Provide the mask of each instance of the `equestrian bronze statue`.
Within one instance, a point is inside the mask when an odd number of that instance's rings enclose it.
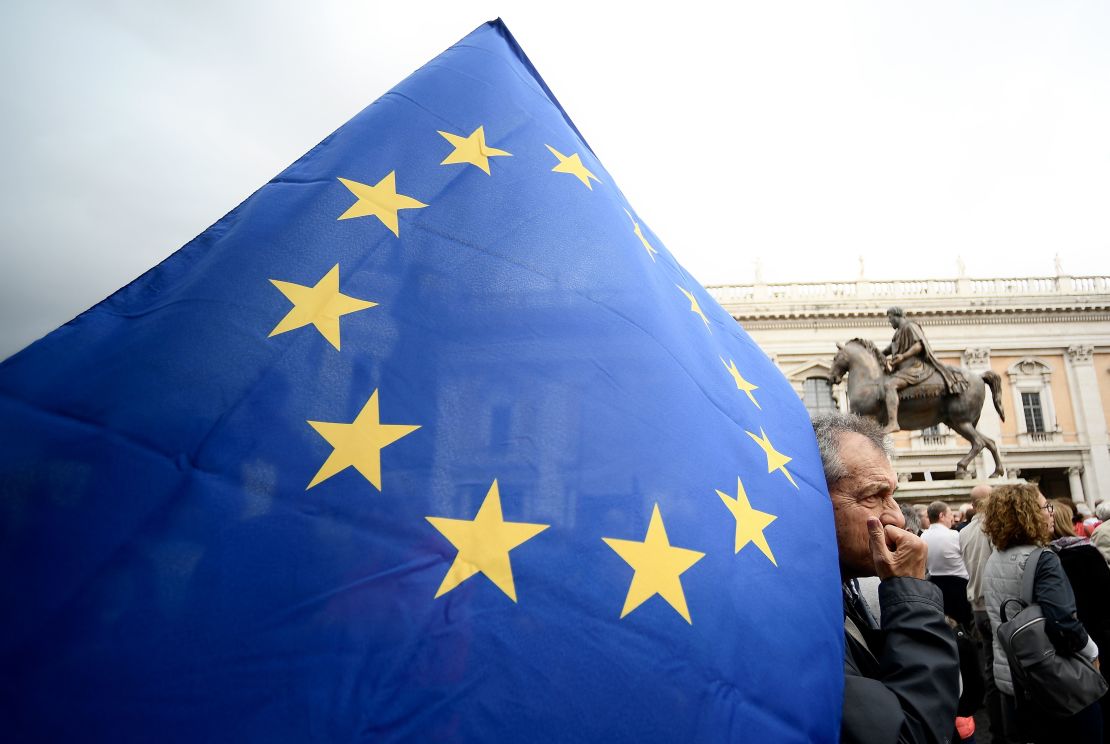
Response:
[[[976,429],[989,385],[995,410],[1004,421],[1004,415],[1001,403],[1001,377],[991,370],[970,378],[963,370],[942,365],[936,358],[919,326],[907,318],[901,308],[890,308],[887,316],[895,330],[894,338],[885,351],[891,354],[889,358],[869,340],[856,338],[838,347],[829,375],[830,384],[836,384],[847,375],[847,393],[851,411],[875,420],[888,431],[923,429],[943,423],[969,441],[972,449],[957,465],[956,474],[960,479],[968,477],[967,467],[985,447],[991,452],[996,465],[991,477],[1004,475],[996,443]]]

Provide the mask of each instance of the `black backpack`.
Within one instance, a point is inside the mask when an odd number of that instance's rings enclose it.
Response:
[[[1090,661],[1080,655],[1063,655],[1057,653],[1045,631],[1045,621],[1040,606],[1032,601],[1037,561],[1044,549],[1038,547],[1031,552],[1023,572],[1021,597],[1004,599],[999,608],[1001,623],[997,630],[997,637],[1008,661],[1019,707],[1034,709],[1055,717],[1066,717],[1079,712],[1102,697],[1108,690],[1107,682]],[[1007,620],[1007,607],[1016,602],[1020,609],[1012,619]]]

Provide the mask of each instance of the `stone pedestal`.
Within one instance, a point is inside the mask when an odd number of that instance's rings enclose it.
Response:
[[[926,505],[933,501],[940,500],[955,505],[970,501],[970,491],[975,485],[986,484],[993,487],[1009,484],[1019,484],[1026,483],[1026,479],[1008,477],[1006,478],[980,478],[968,479],[901,482],[895,494],[895,499],[901,503]]]

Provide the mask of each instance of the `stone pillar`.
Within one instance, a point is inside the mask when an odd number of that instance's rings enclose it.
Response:
[[[1068,467],[1067,472],[1069,480],[1070,494],[1073,501],[1078,504],[1078,503],[1086,501],[1082,483],[1082,474],[1084,469],[1080,466]]]
[[[985,436],[994,440],[997,446],[1001,449],[1001,422],[994,408],[991,391],[988,385],[985,392],[985,400],[977,428]],[[964,366],[972,376],[978,377],[984,372],[990,369],[990,347],[985,347],[968,348],[962,356]],[[984,449],[976,459],[977,476],[984,477],[993,472],[995,465],[991,453]]]
[[[1093,505],[1095,498],[1110,492],[1110,441],[1093,360],[1093,346],[1077,344],[1067,347],[1067,357],[1072,385],[1072,399],[1081,438],[1079,442],[1088,446],[1091,468],[1087,474],[1088,484],[1085,495],[1089,504]]]
[[[1084,494],[1095,494],[1095,489],[1091,486],[1092,472],[1091,467],[1081,467],[1081,481]]]
[[[1077,465],[1068,468],[1068,484],[1071,488],[1071,501],[1078,503],[1088,500],[1083,495],[1083,471],[1082,467]]]

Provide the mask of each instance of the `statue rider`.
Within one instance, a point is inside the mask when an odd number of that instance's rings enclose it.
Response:
[[[888,421],[885,431],[894,432],[899,430],[898,419],[899,391],[928,379],[935,370],[943,378],[947,393],[958,394],[967,389],[968,383],[963,377],[939,362],[933,353],[919,325],[906,317],[902,307],[892,307],[887,310],[888,320],[895,331],[891,344],[883,350],[884,356],[888,355],[888,374],[885,380],[885,399]]]

